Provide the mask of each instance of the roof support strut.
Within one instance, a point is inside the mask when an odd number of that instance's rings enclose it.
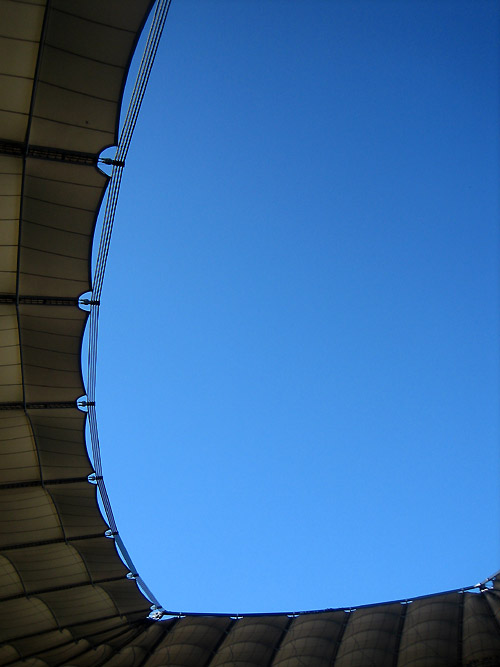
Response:
[[[97,166],[99,157],[89,153],[63,150],[65,149],[29,145],[27,150],[23,142],[17,142],[0,140],[0,154],[9,155],[13,157],[24,157],[48,160],[62,162],[69,162],[75,164],[91,166]]]

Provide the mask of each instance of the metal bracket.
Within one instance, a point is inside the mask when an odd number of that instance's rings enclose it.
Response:
[[[115,160],[114,160],[110,158],[99,158],[99,162],[102,163],[122,168],[125,166],[125,161]]]

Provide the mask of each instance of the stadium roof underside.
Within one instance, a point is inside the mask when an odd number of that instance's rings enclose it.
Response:
[[[242,618],[219,615],[180,615],[157,622],[148,618],[151,604],[140,591],[119,556],[97,505],[96,486],[86,479],[94,472],[85,447],[85,415],[75,401],[85,394],[81,365],[81,346],[88,313],[79,307],[79,296],[91,290],[90,266],[92,235],[108,179],[97,167],[100,152],[117,141],[118,119],[124,83],[133,50],[152,4],[149,0],[1,0],[0,197],[0,356],[0,665],[103,665],[213,667],[224,665],[293,667],[416,666],[500,665],[500,591],[485,586],[473,592],[457,591],[408,601],[304,614],[249,615]]]

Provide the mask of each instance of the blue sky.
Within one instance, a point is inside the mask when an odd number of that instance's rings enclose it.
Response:
[[[499,10],[496,2],[354,1],[174,0],[124,172],[101,308],[97,400],[104,473],[120,531],[140,573],[167,609],[239,612],[311,609],[375,602],[474,584],[499,569],[499,421],[498,54]]]

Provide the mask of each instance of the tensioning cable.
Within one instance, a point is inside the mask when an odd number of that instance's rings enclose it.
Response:
[[[145,594],[153,602],[153,617],[161,617],[163,608],[138,573],[119,534],[103,478],[95,403],[96,373],[99,305],[120,187],[123,168],[157,51],[170,6],[172,0],[158,0],[156,6],[123,126],[121,132],[114,160],[101,160],[113,165],[109,183],[102,227],[93,281],[92,296],[90,305],[88,351],[87,397],[89,429],[94,470],[104,512],[110,528],[109,534],[113,536],[124,561],[129,568],[131,574]]]

